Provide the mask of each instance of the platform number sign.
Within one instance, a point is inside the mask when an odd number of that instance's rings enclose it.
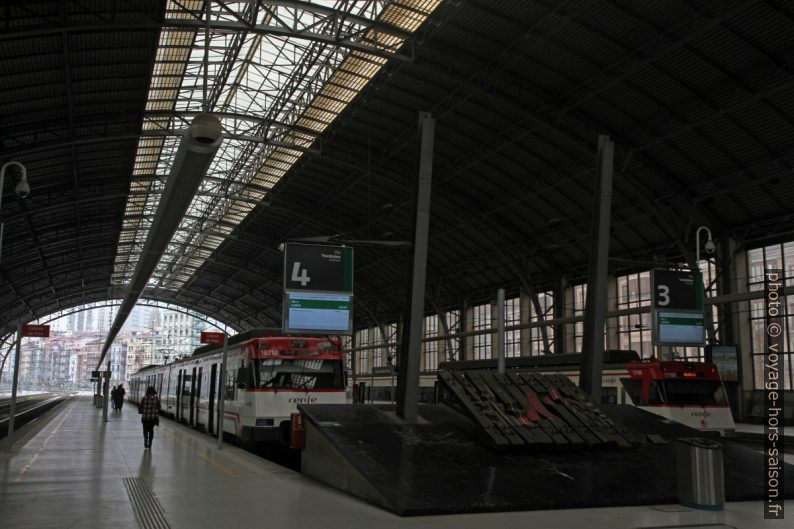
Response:
[[[654,270],[652,274],[652,340],[654,345],[689,346],[698,346],[705,344],[704,290],[701,272],[688,271]]]
[[[657,285],[657,301],[656,306],[662,307],[669,306],[670,302],[670,289],[669,285],[663,284],[661,285]]]
[[[692,310],[703,310],[704,306],[703,301],[704,290],[701,272],[658,270],[653,270],[653,306],[657,308]]]
[[[285,248],[284,287],[285,291],[301,291],[346,293],[353,294],[353,249],[349,247],[322,245],[286,243]]]
[[[287,243],[284,247],[284,273],[283,330],[285,334],[297,333],[304,334],[352,334],[353,274],[353,248],[340,246]]]
[[[301,287],[305,287],[309,285],[311,279],[308,275],[308,270],[301,267],[301,262],[296,260],[293,264],[291,279],[291,281],[300,283]]]

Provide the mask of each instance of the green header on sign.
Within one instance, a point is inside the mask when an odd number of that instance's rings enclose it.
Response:
[[[694,326],[698,326],[702,327],[704,325],[704,321],[703,317],[697,316],[690,318],[660,316],[659,321],[661,325],[671,325]]]
[[[324,300],[302,299],[298,299],[290,298],[290,307],[298,309],[309,309],[332,310],[349,310],[350,306],[349,301]]]

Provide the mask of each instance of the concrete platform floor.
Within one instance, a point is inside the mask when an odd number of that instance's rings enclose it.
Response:
[[[228,444],[218,451],[214,439],[164,419],[156,430],[152,451],[144,451],[139,416],[131,405],[102,424],[100,410],[93,407],[89,397],[71,399],[27,427],[10,455],[0,454],[0,526],[7,529],[80,528],[130,529],[134,528],[215,529],[242,527],[328,529],[373,529],[405,527],[471,529],[583,528],[596,529],[682,527],[698,526],[702,529],[731,527],[747,529],[789,527],[791,522],[763,520],[761,502],[729,503],[723,512],[695,511],[677,505],[400,518]],[[786,502],[789,518],[794,518],[794,501]]]
[[[753,434],[764,435],[764,425],[757,423],[735,423],[736,434]],[[794,427],[790,426],[782,426],[782,434],[788,439],[794,437]]]

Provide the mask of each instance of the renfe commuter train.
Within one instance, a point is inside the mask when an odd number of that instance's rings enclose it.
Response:
[[[300,403],[315,403],[334,404],[345,403],[345,381],[343,369],[343,355],[338,341],[317,337],[293,337],[277,336],[273,330],[255,330],[230,337],[227,346],[226,381],[221,383],[222,346],[210,345],[196,349],[192,356],[164,365],[153,365],[141,369],[130,377],[129,400],[138,404],[149,386],[154,386],[161,400],[161,413],[180,422],[214,435],[218,434],[219,396],[225,395],[223,432],[244,442],[282,442],[289,430],[290,415]]]
[[[602,404],[629,404],[702,431],[715,431],[723,435],[735,435],[735,425],[724,388],[716,366],[707,362],[641,360],[635,351],[625,350],[605,351],[602,375]],[[506,369],[547,373],[565,374],[578,384],[581,354],[564,354],[506,358]],[[393,376],[361,376],[356,379],[358,401],[381,403],[391,401],[393,393]],[[439,370],[496,369],[496,359],[443,362],[439,365]],[[434,400],[436,373],[423,373],[420,379],[420,400],[430,402]]]

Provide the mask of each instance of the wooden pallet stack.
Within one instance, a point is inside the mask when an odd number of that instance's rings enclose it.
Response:
[[[558,447],[605,448],[629,448],[639,443],[637,439],[613,421],[568,378],[563,375],[545,375],[527,372],[509,372],[504,374],[487,370],[438,371],[438,378],[445,389],[442,393],[444,402],[463,411],[481,427],[483,436],[488,443],[497,448],[523,447],[544,448]]]

